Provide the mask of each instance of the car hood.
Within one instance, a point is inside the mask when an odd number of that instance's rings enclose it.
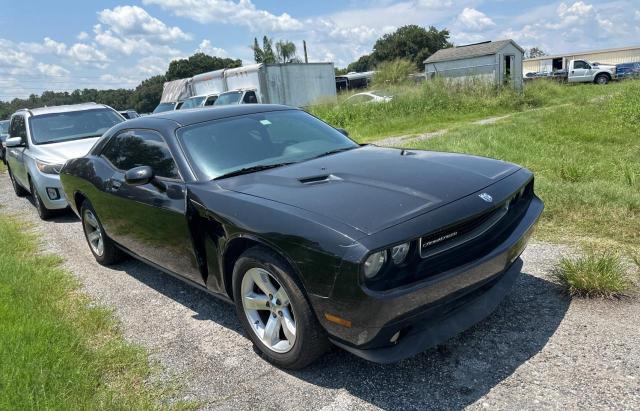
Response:
[[[367,234],[372,234],[480,190],[506,177],[519,169],[517,165],[487,158],[456,154],[364,146],[360,148],[304,162],[260,172],[233,177],[217,181],[221,188],[286,204],[337,220]]]
[[[100,137],[96,137],[55,143],[35,145],[30,148],[30,150],[36,158],[47,162],[63,164],[69,159],[81,157],[87,154]]]

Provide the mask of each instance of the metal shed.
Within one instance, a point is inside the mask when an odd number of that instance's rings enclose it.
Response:
[[[439,50],[424,61],[425,67],[425,73],[427,80],[437,77],[442,77],[457,81],[472,78],[479,78],[500,85],[510,86],[518,89],[522,89],[522,66],[524,51],[519,45],[512,40],[489,41],[444,49]]]

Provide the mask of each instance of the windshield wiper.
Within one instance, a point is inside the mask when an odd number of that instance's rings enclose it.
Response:
[[[341,152],[346,151],[353,149],[358,148],[358,146],[355,146],[351,147],[345,147],[328,151],[325,152],[320,154],[313,157],[311,158],[318,158],[334,154]]]
[[[285,162],[283,163],[277,163],[273,164],[259,165],[243,168],[230,172],[214,178],[214,180],[217,180],[239,175],[247,174],[265,170],[279,167],[296,163],[294,162]]]

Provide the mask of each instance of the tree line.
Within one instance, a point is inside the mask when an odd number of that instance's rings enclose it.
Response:
[[[16,98],[8,102],[0,102],[0,120],[6,119],[18,109],[81,103],[88,102],[94,102],[108,105],[118,110],[134,109],[141,113],[149,113],[156,107],[160,100],[164,82],[182,78],[191,77],[197,74],[224,68],[232,68],[241,66],[242,62],[238,59],[222,58],[207,55],[203,53],[196,53],[188,58],[171,61],[165,74],[153,76],[143,81],[133,89],[112,89],[102,90],[86,88],[82,89],[77,89],[72,92],[66,92],[44,91],[40,96],[33,94],[24,100]]]
[[[25,99],[14,99],[9,102],[0,102],[0,119],[8,118],[16,109],[90,102],[106,104],[118,110],[133,109],[141,113],[152,112],[160,100],[164,82],[193,76],[197,74],[224,68],[232,68],[241,66],[241,60],[210,56],[203,53],[196,53],[188,58],[172,61],[164,74],[151,77],[143,81],[133,89],[118,89],[100,90],[87,88],[66,92],[45,91],[40,96],[33,94]],[[439,30],[432,26],[425,28],[415,25],[408,25],[400,28],[394,32],[386,34],[377,40],[370,54],[362,56],[343,69],[337,69],[335,73],[340,74],[353,71],[365,71],[372,70],[380,64],[397,60],[409,60],[419,72],[423,69],[423,61],[441,48],[451,47],[449,30]],[[298,57],[296,46],[293,42],[285,40],[274,41],[265,35],[260,45],[258,38],[254,38],[254,42],[250,47],[254,54],[254,60],[258,63],[294,63],[303,61]]]

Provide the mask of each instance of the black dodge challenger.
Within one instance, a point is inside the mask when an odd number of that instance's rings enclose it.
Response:
[[[337,129],[300,110],[276,105],[244,105],[163,113],[124,122],[109,130],[86,156],[68,161],[60,173],[66,197],[80,218],[89,247],[99,264],[114,264],[127,253],[234,304],[241,323],[258,350],[268,360],[281,367],[300,368],[316,360],[332,343],[367,360],[383,363],[398,361],[438,344],[485,318],[509,291],[522,267],[520,256],[544,207],[534,192],[532,172],[511,163],[475,156],[358,145]]]

